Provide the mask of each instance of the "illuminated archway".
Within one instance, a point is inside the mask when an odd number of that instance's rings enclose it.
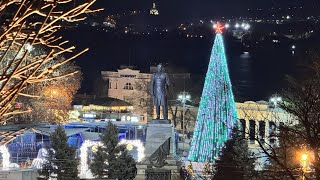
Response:
[[[102,142],[98,142],[87,140],[85,140],[80,149],[80,176],[92,176],[90,169],[89,171],[88,158],[88,148],[96,145],[99,146],[103,145],[100,143]],[[128,140],[122,139],[119,143],[119,145],[130,144],[135,147],[137,147],[138,155],[137,163],[138,162],[139,162],[145,157],[144,150],[145,150],[143,144],[140,140]]]
[[[7,168],[9,167],[10,163],[10,154],[7,147],[5,145],[1,145],[0,148],[0,152],[2,155],[2,167]]]
[[[122,139],[119,143],[119,145],[130,144],[136,147],[137,147],[138,155],[137,163],[138,162],[140,162],[145,156],[144,152],[145,150],[143,144],[140,140],[128,140]]]

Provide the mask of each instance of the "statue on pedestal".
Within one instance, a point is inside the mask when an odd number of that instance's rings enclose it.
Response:
[[[156,119],[160,119],[160,106],[162,106],[163,115],[163,119],[168,120],[168,116],[167,99],[167,91],[169,84],[169,79],[167,73],[164,72],[164,69],[162,65],[160,63],[157,67],[157,72],[152,75],[151,84],[150,91],[151,89],[151,94],[153,98],[153,102],[156,107],[156,115],[157,115]]]

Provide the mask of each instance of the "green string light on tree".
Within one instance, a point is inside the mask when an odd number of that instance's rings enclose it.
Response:
[[[236,107],[232,91],[232,87],[229,75],[227,63],[223,41],[222,32],[224,28],[220,23],[217,23],[216,28],[216,36],[212,50],[209,64],[199,108],[196,125],[194,131],[194,135],[192,139],[189,155],[188,159],[193,162],[213,162],[214,158],[217,157],[219,152],[223,146],[224,142],[230,137],[232,129],[237,119]]]

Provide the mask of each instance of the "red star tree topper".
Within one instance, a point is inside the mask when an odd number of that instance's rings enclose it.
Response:
[[[217,23],[214,29],[215,29],[215,33],[218,34],[222,34],[224,29],[224,26],[219,22],[217,22]]]

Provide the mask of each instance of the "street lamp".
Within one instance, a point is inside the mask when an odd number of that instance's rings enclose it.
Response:
[[[185,138],[185,114],[184,116],[185,110],[185,105],[188,99],[188,102],[191,98],[191,96],[186,92],[184,91],[178,95],[178,99],[183,105],[182,113],[183,117],[183,125],[182,129],[183,133],[183,148],[184,150]]]
[[[305,174],[307,170],[308,155],[305,151],[301,156],[301,160],[302,170],[302,178],[300,179],[305,180]]]
[[[277,96],[273,96],[275,97],[270,98],[270,101],[273,103],[274,107],[277,107],[277,104],[282,101],[282,98]]]
[[[296,46],[294,45],[291,46],[292,52],[293,56],[295,53]]]

